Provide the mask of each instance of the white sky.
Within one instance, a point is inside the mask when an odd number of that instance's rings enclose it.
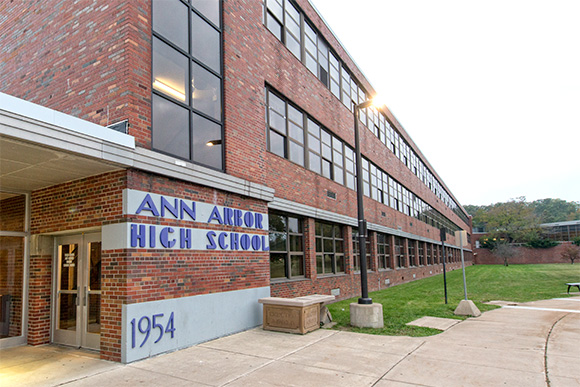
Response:
[[[371,83],[461,204],[489,204],[523,196],[529,201],[546,198],[558,198],[569,201],[580,201],[580,0],[484,0],[310,0],[315,6]]]

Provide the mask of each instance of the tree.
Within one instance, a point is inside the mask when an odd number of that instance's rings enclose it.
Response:
[[[493,238],[502,239],[509,243],[525,243],[539,237],[540,231],[538,219],[534,212],[533,208],[525,201],[525,197],[521,197],[504,203],[497,203],[491,206],[486,210],[480,209],[476,213],[480,222],[484,223],[489,237]]]
[[[580,220],[580,202],[568,202],[564,200],[547,198],[548,199],[543,199],[537,200],[531,203],[535,213],[538,217],[541,223],[550,223],[573,220]]]
[[[509,260],[516,255],[516,251],[515,247],[508,243],[504,240],[498,240],[494,247],[492,251],[495,255],[503,259],[505,267],[509,266]]]
[[[566,246],[564,250],[561,254],[562,258],[566,260],[570,260],[572,265],[574,262],[574,260],[580,258],[580,248],[571,244],[567,246]]]

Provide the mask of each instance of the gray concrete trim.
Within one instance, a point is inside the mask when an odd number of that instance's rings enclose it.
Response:
[[[273,201],[268,204],[269,208],[272,209],[312,218],[349,225],[354,227],[358,227],[358,220],[355,218],[320,209],[303,204],[280,198],[274,198]]]
[[[358,227],[358,219],[324,210],[303,204],[280,198],[275,198],[267,205],[271,209],[281,211],[312,218],[349,225],[354,227]],[[381,225],[368,222],[367,226],[369,230],[376,231],[410,239],[436,244],[440,244],[440,241],[431,239]],[[459,248],[458,246],[447,243],[444,245],[452,247]],[[472,251],[464,248],[464,251]]]
[[[222,190],[262,200],[269,201],[274,200],[274,189],[208,168],[143,148],[138,147],[135,151],[134,164],[135,168],[186,181]]]

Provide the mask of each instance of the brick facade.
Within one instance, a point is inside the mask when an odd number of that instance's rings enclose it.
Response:
[[[0,63],[0,91],[104,126],[126,119],[138,150],[151,150],[152,132],[152,64],[152,9],[150,0],[122,1],[79,0],[73,4],[57,0],[30,4],[15,2],[0,5],[0,11],[7,16],[0,24],[4,33]],[[263,24],[264,10],[261,0],[223,0],[223,89],[225,174],[241,179],[240,185],[258,184],[274,190],[275,198],[347,219],[357,218],[356,191],[268,151],[265,112],[266,87],[275,90],[347,144],[354,147],[353,113],[290,52]],[[101,256],[100,352],[103,359],[121,361],[123,305],[258,288],[269,287],[273,296],[292,297],[315,293],[339,293],[338,299],[359,296],[361,275],[355,271],[351,224],[341,224],[345,262],[344,272],[332,275],[317,275],[315,217],[289,213],[303,220],[304,276],[288,279],[271,279],[268,251],[193,251],[158,249],[103,249]],[[33,191],[30,200],[30,235],[44,238],[30,251],[28,342],[35,345],[50,342],[52,289],[55,263],[53,244],[57,235],[100,230],[104,227],[123,223],[148,224],[153,220],[145,216],[123,214],[123,190],[134,190],[266,214],[271,206],[269,201],[212,187],[205,179],[203,183],[162,175],[145,169],[121,168],[117,171],[74,179]],[[438,244],[439,229],[365,196],[364,201],[367,222],[400,233],[403,250],[397,251],[394,235],[388,234],[389,269],[380,269],[377,254],[377,231],[370,231],[371,261],[368,282],[371,291],[441,273],[442,267]],[[471,228],[438,197],[366,127],[361,126],[361,148],[365,156],[455,225],[470,232]],[[297,4],[368,93],[374,90],[307,0],[296,0]],[[6,218],[8,202],[2,201],[2,232],[16,227],[11,221],[24,221],[24,215],[13,211],[14,218]],[[200,222],[155,218],[156,226],[200,227]],[[385,109],[385,114],[402,137],[421,158],[421,153],[391,113]],[[449,250],[448,270],[460,269],[459,249]],[[203,224],[208,229],[243,233],[243,228]],[[409,260],[409,243],[414,247],[414,262]],[[471,252],[467,246],[466,263],[471,265]],[[449,234],[446,243],[456,244],[455,238]],[[257,234],[267,236],[268,230],[256,230]],[[422,159],[441,183],[428,161]],[[419,263],[419,245],[424,255]],[[396,267],[400,259],[405,267]]]

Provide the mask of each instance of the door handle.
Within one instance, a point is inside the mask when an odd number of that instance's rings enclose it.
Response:
[[[87,290],[87,286],[85,286],[84,289],[83,306],[86,306],[87,304],[88,293]]]

